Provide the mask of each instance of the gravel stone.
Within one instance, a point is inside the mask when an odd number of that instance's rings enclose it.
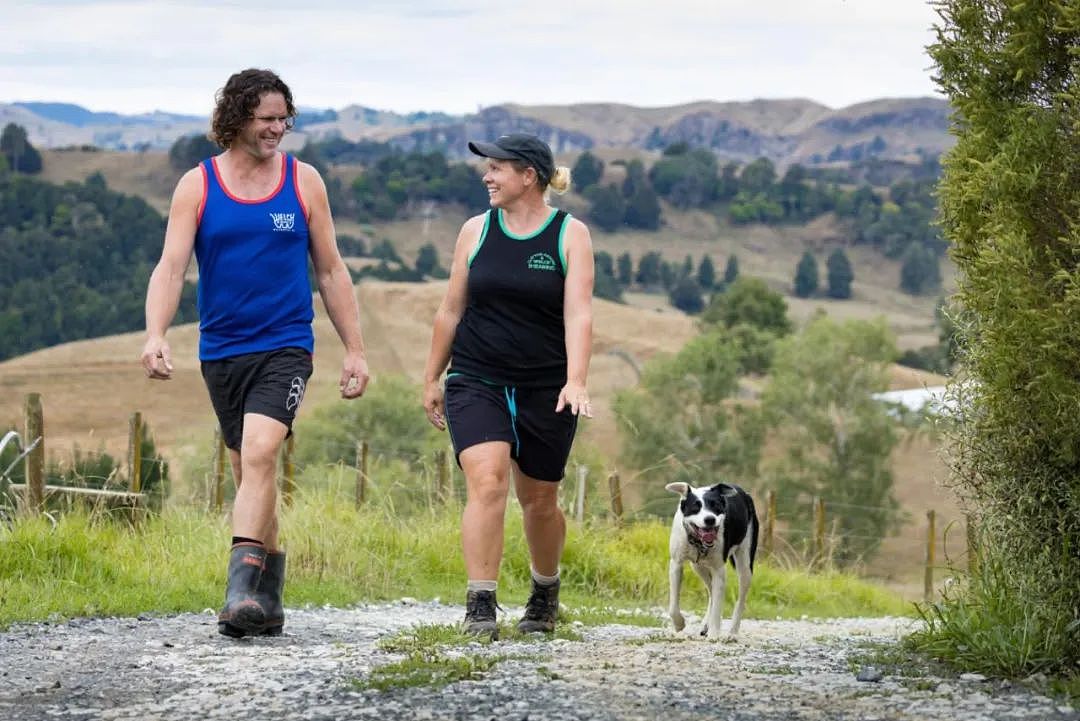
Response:
[[[446,648],[445,654],[487,654],[501,659],[482,679],[457,682],[445,688],[417,687],[379,691],[356,686],[377,667],[402,658],[377,648],[378,640],[418,623],[457,623],[465,616],[463,607],[403,598],[398,602],[343,608],[289,609],[283,637],[233,640],[217,634],[215,611],[174,615],[141,614],[135,619],[93,618],[14,625],[0,636],[0,718],[6,721],[191,719],[318,721],[344,719],[451,719],[555,721],[719,720],[728,721],[888,721],[1002,721],[1080,721],[1080,710],[1034,691],[1028,682],[1004,683],[971,674],[939,679],[912,668],[899,675],[859,663],[869,644],[892,643],[914,627],[911,619],[744,620],[738,643],[715,643],[691,633],[627,625],[575,626],[583,641],[534,639]],[[517,619],[522,609],[507,608],[506,619]],[[862,682],[868,672],[880,674],[874,683]]]

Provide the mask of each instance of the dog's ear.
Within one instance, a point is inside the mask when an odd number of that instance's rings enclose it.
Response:
[[[685,498],[687,496],[689,489],[689,485],[684,482],[674,482],[666,485],[665,488],[667,491],[675,493]]]

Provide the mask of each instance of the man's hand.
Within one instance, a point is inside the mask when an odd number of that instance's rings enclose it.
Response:
[[[170,379],[173,368],[171,361],[171,352],[168,344],[164,337],[157,336],[148,338],[142,352],[141,361],[147,376],[152,379],[166,380]]]
[[[362,396],[369,381],[369,372],[367,362],[363,352],[352,352],[345,355],[339,387],[342,399],[352,399]]]

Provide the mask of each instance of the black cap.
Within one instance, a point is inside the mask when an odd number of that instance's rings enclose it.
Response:
[[[491,143],[469,141],[468,146],[471,152],[480,156],[502,160],[518,160],[534,168],[545,185],[550,181],[555,171],[555,165],[553,155],[549,146],[535,135],[520,133],[514,133],[501,136]]]

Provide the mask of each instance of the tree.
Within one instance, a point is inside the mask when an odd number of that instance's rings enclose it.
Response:
[[[921,243],[916,242],[910,245],[904,254],[900,274],[900,288],[909,294],[918,295],[938,289],[941,283],[940,268],[938,258]]]
[[[202,161],[219,153],[221,149],[204,134],[194,134],[178,138],[171,146],[169,152],[169,161],[170,167],[179,172],[184,172],[195,167]]]
[[[837,247],[829,256],[827,260],[827,289],[826,293],[830,298],[841,299],[847,299],[851,297],[851,286],[854,277],[851,264],[843,248]]]
[[[673,306],[688,314],[693,315],[701,312],[705,305],[701,288],[692,277],[684,276],[675,283],[669,294],[669,298]]]
[[[899,506],[893,495],[889,458],[898,437],[886,406],[872,397],[888,387],[887,366],[898,354],[885,322],[851,321],[839,324],[820,314],[799,334],[779,341],[769,383],[761,399],[773,451],[761,471],[778,493],[778,512],[796,519],[796,526],[809,532],[809,508],[815,496],[841,507],[856,507],[859,511],[836,514],[838,545],[833,556],[843,565],[870,556],[897,522]]]
[[[810,251],[805,251],[797,265],[794,281],[794,292],[797,297],[808,298],[818,291],[819,279],[819,271],[817,261]]]
[[[739,266],[737,257],[733,254],[728,258],[725,268],[724,277],[724,284],[727,286],[732,285],[739,276]]]
[[[714,329],[693,339],[674,357],[652,360],[646,365],[639,385],[618,393],[614,403],[616,422],[627,462],[639,469],[644,480],[644,512],[668,516],[672,499],[663,489],[664,483],[681,480],[700,484],[702,478],[735,478],[753,475],[758,463],[763,436],[761,417],[754,408],[731,401],[738,383],[739,367],[734,345],[724,330]]]
[[[585,196],[590,202],[589,219],[603,230],[610,232],[617,230],[622,224],[626,211],[626,204],[621,194],[613,183],[605,186],[596,185],[592,186],[585,192]]]
[[[627,200],[624,220],[627,226],[634,228],[646,230],[658,230],[661,224],[661,207],[656,193],[649,185],[642,183]]]
[[[635,279],[638,284],[647,288],[653,288],[661,284],[662,280],[662,272],[661,267],[663,262],[661,256],[658,252],[653,251],[640,256],[638,263],[638,270]]]
[[[963,382],[951,386],[959,412],[953,420],[950,449],[959,493],[977,520],[977,563],[959,589],[933,608],[921,644],[965,667],[1020,677],[1036,672],[1072,675],[1080,662],[1079,585],[1077,581],[1077,550],[1080,546],[1080,436],[1073,421],[1080,403],[1080,350],[1076,329],[1078,287],[1076,256],[1080,241],[1080,165],[1076,161],[1080,18],[1073,1],[1055,0],[1021,3],[1002,0],[943,0],[936,4],[940,19],[930,54],[936,66],[935,80],[953,109],[955,144],[945,158],[939,193],[941,225],[958,269],[957,301],[964,311],[958,331]]]
[[[599,182],[603,178],[604,166],[604,162],[588,151],[584,151],[575,163],[572,169],[572,176],[574,183],[581,192]]]
[[[422,275],[440,278],[446,277],[447,273],[441,266],[439,260],[438,252],[433,243],[427,243],[419,248],[415,264],[416,271]]]
[[[633,283],[633,261],[629,252],[625,252],[617,258],[617,280],[622,287],[627,287]]]
[[[26,174],[36,174],[42,170],[42,159],[37,150],[30,144],[25,128],[13,123],[8,123],[0,134],[0,153],[6,161],[8,168],[13,171]]]
[[[731,328],[740,324],[745,324],[783,336],[791,332],[792,328],[791,323],[787,316],[787,305],[781,295],[769,289],[765,282],[757,278],[739,278],[722,293],[714,295],[701,321],[708,326],[720,326]]]
[[[775,167],[769,159],[761,157],[745,166],[739,176],[739,188],[749,196],[761,193],[766,194],[771,191],[776,179]]]
[[[711,290],[715,286],[716,280],[715,268],[710,256],[708,254],[704,254],[698,266],[697,277],[698,285],[705,291]]]
[[[594,251],[594,285],[593,296],[618,302],[622,302],[622,289],[615,277],[614,263],[611,254],[605,251]]]

